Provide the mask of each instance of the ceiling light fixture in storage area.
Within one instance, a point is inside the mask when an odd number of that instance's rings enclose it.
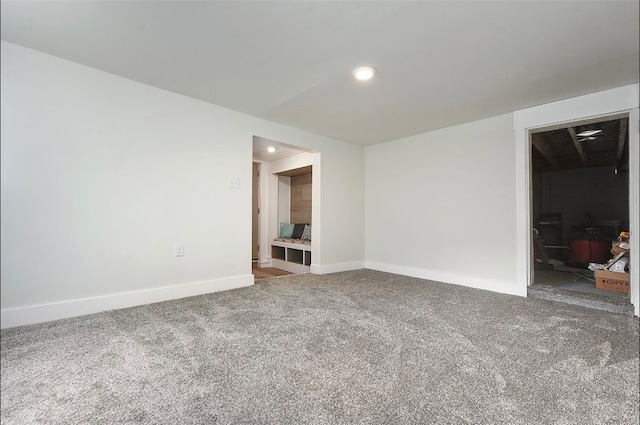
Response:
[[[595,129],[591,130],[585,130],[577,134],[577,136],[582,137],[588,137],[598,135],[602,133],[602,130],[600,129]]]
[[[267,148],[267,151],[270,153],[274,153],[276,150],[276,148],[272,146],[271,146]]]
[[[370,66],[363,66],[355,69],[353,72],[354,77],[359,80],[363,81],[370,80],[376,73],[376,69]]]

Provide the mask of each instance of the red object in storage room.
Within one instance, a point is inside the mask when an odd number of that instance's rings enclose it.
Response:
[[[602,240],[571,240],[569,243],[569,256],[568,263],[581,264],[596,263],[601,264],[606,263],[610,256],[611,242]]]

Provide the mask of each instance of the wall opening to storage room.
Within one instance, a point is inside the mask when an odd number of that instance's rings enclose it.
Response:
[[[531,133],[531,212],[533,231],[533,245],[534,265],[532,273],[533,286],[550,287],[561,290],[555,293],[563,297],[563,290],[607,297],[617,302],[627,302],[630,309],[629,284],[605,288],[596,282],[598,277],[594,270],[608,268],[619,271],[620,283],[629,279],[629,256],[616,260],[614,252],[621,234],[630,231],[629,175],[629,143],[628,116],[616,116],[571,123],[560,127]]]

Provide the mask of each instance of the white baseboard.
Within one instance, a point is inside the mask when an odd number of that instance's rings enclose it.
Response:
[[[71,300],[53,303],[6,309],[0,311],[1,328],[6,328],[44,322],[96,313],[105,311],[142,305],[239,288],[254,285],[254,276],[250,274],[214,280],[162,287],[107,295],[95,297]]]
[[[353,262],[340,263],[324,265],[311,264],[310,268],[310,272],[314,274],[326,274],[340,272],[355,270],[364,269],[365,265],[364,261],[357,261]]]
[[[474,288],[507,294],[526,297],[526,287],[523,294],[521,286],[516,281],[510,282],[487,279],[479,277],[460,275],[452,273],[412,267],[375,262],[366,262],[366,268],[368,269],[408,276],[429,280]]]

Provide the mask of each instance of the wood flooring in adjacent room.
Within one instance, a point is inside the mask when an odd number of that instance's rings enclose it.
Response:
[[[254,262],[252,265],[252,273],[254,276],[255,280],[274,277],[283,276],[293,274],[284,270],[271,267],[263,268],[259,268]]]

